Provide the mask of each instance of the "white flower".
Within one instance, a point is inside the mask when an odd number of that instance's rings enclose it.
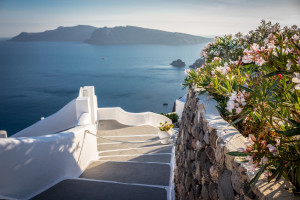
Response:
[[[265,61],[262,57],[258,57],[255,62],[258,66],[262,66],[265,62]]]
[[[271,153],[275,156],[277,156],[279,153],[278,149],[272,145],[270,144],[267,145],[267,146],[269,149],[270,153]]]
[[[258,51],[260,48],[258,44],[254,43],[251,45],[251,47],[253,50],[254,51]]]
[[[287,65],[286,63],[287,70],[291,70],[290,69],[292,65],[291,59],[290,61],[289,59]]]
[[[292,80],[292,82],[296,83],[295,84],[295,88],[296,90],[300,90],[300,73],[295,73],[294,72],[295,76]]]
[[[232,109],[233,110],[235,106],[234,105],[234,101],[228,101],[226,108],[228,111],[232,113]]]
[[[253,62],[252,58],[253,60],[253,56],[249,55],[244,55],[242,58],[242,62],[245,63],[249,63]]]
[[[291,51],[291,49],[287,48],[285,49],[283,49],[283,53],[286,55],[288,55]]]
[[[219,56],[220,54],[220,52],[219,51],[215,51],[214,54],[215,56]]]
[[[192,71],[190,69],[186,69],[185,72],[185,74],[188,74]]]
[[[267,46],[268,50],[269,48],[270,50],[275,48],[274,43],[268,43]]]
[[[296,35],[292,36],[292,39],[296,41],[297,40],[299,39],[299,36],[295,34]]]
[[[238,148],[237,151],[240,152],[244,152],[246,150],[243,148]]]

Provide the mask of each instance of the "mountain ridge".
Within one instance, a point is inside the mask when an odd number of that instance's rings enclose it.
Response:
[[[85,42],[89,44],[96,45],[107,45],[130,44],[151,44],[174,45],[182,45],[197,44],[207,42],[213,39],[184,33],[175,32],[171,32],[160,30],[155,29],[145,28],[134,26],[125,26],[107,27],[97,28],[92,26],[86,25],[76,25],[78,26],[66,27],[61,26],[53,30],[49,30],[42,32],[33,33],[23,32],[16,36],[10,39],[9,41],[20,41],[24,42],[29,41],[72,41]]]

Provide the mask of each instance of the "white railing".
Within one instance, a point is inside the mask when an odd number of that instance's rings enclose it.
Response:
[[[173,122],[168,118],[162,115],[150,112],[137,113],[133,113],[127,112],[122,109],[119,107],[113,107],[111,108],[98,108],[98,114],[97,116],[98,120],[115,120],[122,124],[130,126],[134,126],[149,125],[156,127],[160,126],[160,122],[165,122],[166,120],[169,124]]]
[[[35,137],[24,137],[1,139],[0,144],[0,196],[13,198],[20,199],[26,199],[52,185],[60,179],[64,177],[78,177],[91,161],[97,159],[97,152],[96,125],[87,125],[85,126],[79,126],[60,133]]]
[[[94,93],[94,86],[80,88],[79,96],[70,102],[60,110],[52,115],[44,119],[21,131],[9,138],[0,139],[0,199],[5,199],[9,198],[18,199],[27,199],[49,187],[65,177],[70,177],[77,178],[88,165],[92,161],[98,159],[97,150],[97,137],[96,139],[97,128],[95,116],[97,112],[97,98]]]

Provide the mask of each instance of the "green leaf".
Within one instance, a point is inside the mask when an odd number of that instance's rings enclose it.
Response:
[[[235,151],[231,152],[226,153],[231,156],[233,156],[246,157],[247,155],[251,155],[251,153],[246,153]]]
[[[300,127],[300,123],[292,119],[288,119],[289,121],[297,127]]]
[[[250,114],[253,118],[257,124],[260,124],[260,121],[256,114],[255,115],[252,111]]]
[[[248,92],[252,93],[254,92],[250,89],[246,87],[239,85],[240,88]]]
[[[267,165],[263,165],[262,167],[255,176],[249,183],[250,184],[252,184],[250,190],[249,189],[248,194],[250,193],[259,179],[259,178],[264,171],[264,170],[266,166]]]
[[[239,122],[243,119],[250,113],[252,112],[251,110],[247,111],[245,111],[247,112],[240,117],[231,123],[229,124],[232,125],[233,125]]]
[[[268,96],[277,85],[279,83],[280,79],[277,79],[273,84],[268,90],[265,95],[266,96]]]
[[[263,76],[265,78],[271,77],[279,74],[287,74],[287,75],[289,74],[293,74],[293,72],[281,71],[274,71],[276,72],[272,72],[268,74]]]
[[[300,127],[299,127],[295,129],[291,129],[286,131],[274,131],[280,134],[282,134],[288,137],[291,137],[296,135],[300,135]]]
[[[282,162],[279,167],[273,172],[271,176],[268,177],[268,180],[269,182],[276,177],[279,173],[279,172],[283,170],[284,166],[284,165]]]

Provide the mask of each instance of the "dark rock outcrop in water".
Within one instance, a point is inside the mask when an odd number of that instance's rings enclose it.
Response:
[[[186,65],[185,62],[184,62],[180,59],[173,61],[170,65],[178,67],[184,67]]]
[[[181,33],[169,32],[159,30],[143,28],[131,26],[122,27],[120,26],[112,28],[103,27],[105,28],[100,28],[94,31],[90,39],[85,41],[90,44],[100,45],[123,44],[151,44],[172,45],[180,45],[197,44],[207,42],[212,39],[199,36],[195,36]]]
[[[198,68],[202,66],[202,64],[206,63],[205,62],[205,59],[201,58],[198,59],[194,62],[195,63],[189,66],[189,67],[195,69],[193,68]]]
[[[97,28],[92,26],[84,25],[77,25],[79,26],[67,27],[58,27],[57,29],[53,30],[43,31],[45,32],[31,33],[23,32],[16,36],[10,39],[10,41],[75,41],[82,42],[86,40],[91,36],[92,32],[96,30]]]

